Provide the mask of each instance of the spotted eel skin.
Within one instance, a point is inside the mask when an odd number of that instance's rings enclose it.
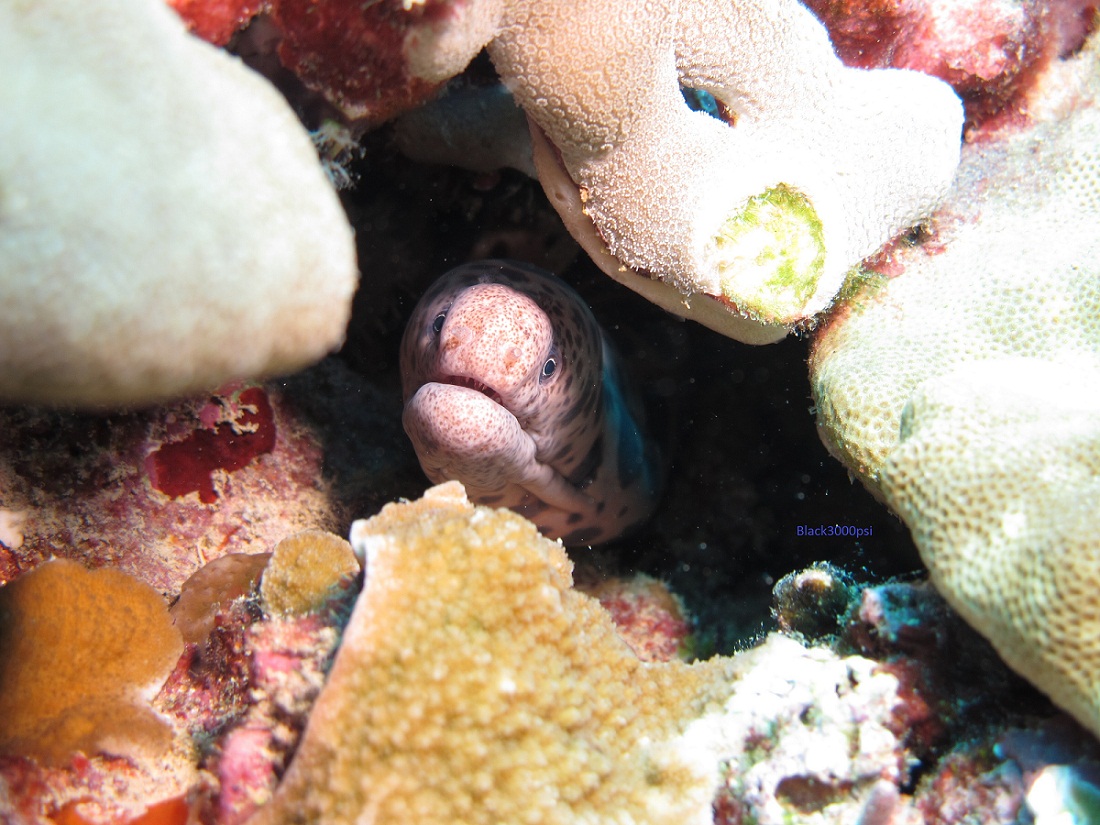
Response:
[[[403,336],[401,354],[404,405],[403,424],[427,476],[434,482],[461,480],[472,502],[509,508],[532,520],[544,534],[573,546],[611,541],[651,515],[658,494],[659,474],[655,454],[629,408],[617,362],[601,328],[580,296],[556,276],[525,263],[491,259],[458,266],[435,282],[417,304]]]

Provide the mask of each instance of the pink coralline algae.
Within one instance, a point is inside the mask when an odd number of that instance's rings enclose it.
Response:
[[[584,585],[579,588],[599,601],[602,607],[609,612],[618,632],[641,661],[667,661],[686,657],[690,644],[691,624],[679,599],[664,583],[650,577],[640,574],[628,579],[609,579],[591,586]]]
[[[197,429],[184,439],[163,444],[146,458],[146,469],[153,487],[175,499],[196,491],[202,503],[213,504],[218,498],[212,475],[217,470],[231,472],[241,469],[255,458],[274,449],[276,432],[272,408],[265,392],[260,387],[250,387],[229,398],[215,398],[199,413],[204,427]]]
[[[354,0],[272,0],[266,3],[249,0],[168,0],[195,34],[218,45],[225,45],[236,30],[244,27],[257,14],[267,9],[283,38],[278,47],[279,61],[309,87],[320,91],[350,117],[380,122],[427,101],[441,85],[414,76],[409,69],[405,47],[408,33],[452,15],[452,7],[466,4],[460,0],[427,0],[415,3],[387,0],[365,3]]]
[[[91,566],[120,567],[166,593],[176,593],[183,581],[205,561],[231,553],[268,553],[281,538],[306,528],[329,528],[337,526],[337,507],[323,479],[321,447],[316,430],[303,421],[277,385],[245,387],[108,417],[71,414],[36,408],[0,409],[0,505],[25,514],[22,545],[0,553],[0,575],[26,570],[52,555],[79,559]]]
[[[169,4],[187,23],[194,34],[216,45],[225,46],[234,34],[267,6],[265,0],[169,0]]]
[[[840,57],[849,65],[870,68],[890,67],[916,70],[941,78],[950,84],[964,101],[969,134],[976,134],[1025,115],[1022,101],[1044,67],[1054,60],[1074,52],[1084,42],[1099,4],[1094,0],[971,0],[944,2],[940,0],[805,0],[827,27]]]

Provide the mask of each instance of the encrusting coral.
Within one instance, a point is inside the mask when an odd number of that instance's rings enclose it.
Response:
[[[671,744],[688,723],[731,692],[732,660],[697,664],[641,662],[617,636],[609,617],[596,601],[571,589],[571,565],[561,545],[542,538],[532,524],[509,512],[471,506],[457,481],[431,489],[420,501],[387,506],[376,518],[353,525],[352,544],[366,555],[367,579],[325,688],[313,710],[305,736],[273,801],[253,818],[252,823],[483,822],[592,823],[596,822],[709,823],[717,765],[700,763]]]
[[[357,575],[361,568],[348,541],[328,532],[314,529],[300,532],[282,539],[275,547],[263,575],[260,589],[265,609],[274,615],[285,616],[304,615],[323,606],[329,601],[332,591],[342,582]]]
[[[811,372],[820,432],[829,449],[906,520],[937,588],[1013,667],[1100,736],[1100,511],[1095,504],[1100,491],[1100,238],[1095,229],[1100,216],[1100,38],[1094,36],[1076,58],[1051,65],[1027,103],[1031,126],[990,136],[965,148],[956,188],[916,244],[895,249],[828,322],[815,341]]]
[[[147,705],[170,673],[183,651],[183,643],[161,596],[149,586],[116,569],[88,570],[78,563],[55,558],[0,589],[0,750],[0,754],[34,756],[49,764],[61,764],[78,749],[90,755],[101,751],[147,759],[159,759],[172,742],[172,729]]]
[[[275,88],[231,57],[189,35],[171,10],[158,0],[10,3],[0,6],[0,72],[12,79],[0,93],[0,322],[0,398],[77,405],[146,403],[191,391],[205,391],[230,379],[294,371],[341,344],[358,275],[351,229],[302,126]]]

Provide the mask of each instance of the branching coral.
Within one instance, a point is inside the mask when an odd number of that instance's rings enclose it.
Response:
[[[1080,56],[1051,68],[1028,103],[1035,126],[966,147],[957,185],[922,244],[897,249],[880,265],[890,276],[871,276],[835,315],[816,341],[811,366],[820,432],[832,452],[906,519],[938,589],[994,645],[1007,662],[1100,735],[1100,624],[1097,487],[1100,470],[1100,280],[1096,262],[1100,259],[1100,118],[1095,102],[1100,83],[1100,40],[1095,37]]]
[[[317,359],[342,341],[357,273],[350,229],[303,128],[277,91],[234,60],[187,34],[172,12],[155,0],[117,2],[4,4],[0,11],[0,72],[13,79],[0,93],[0,320],[0,396],[15,400],[80,404],[133,404],[209,388],[232,378],[289,371]]]

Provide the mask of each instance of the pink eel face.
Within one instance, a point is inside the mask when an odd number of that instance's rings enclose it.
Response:
[[[633,494],[624,496],[618,456],[623,443],[620,430],[628,424],[631,454],[639,452],[637,428],[616,404],[609,416],[609,399],[622,399],[620,391],[605,392],[607,351],[601,330],[581,298],[562,281],[533,267],[504,261],[488,261],[465,265],[446,274],[429,289],[412,314],[402,344],[403,422],[426,474],[434,481],[462,480],[472,501],[509,507],[532,519],[548,535],[572,539],[577,543],[608,539],[649,512],[653,496],[641,507]]]

